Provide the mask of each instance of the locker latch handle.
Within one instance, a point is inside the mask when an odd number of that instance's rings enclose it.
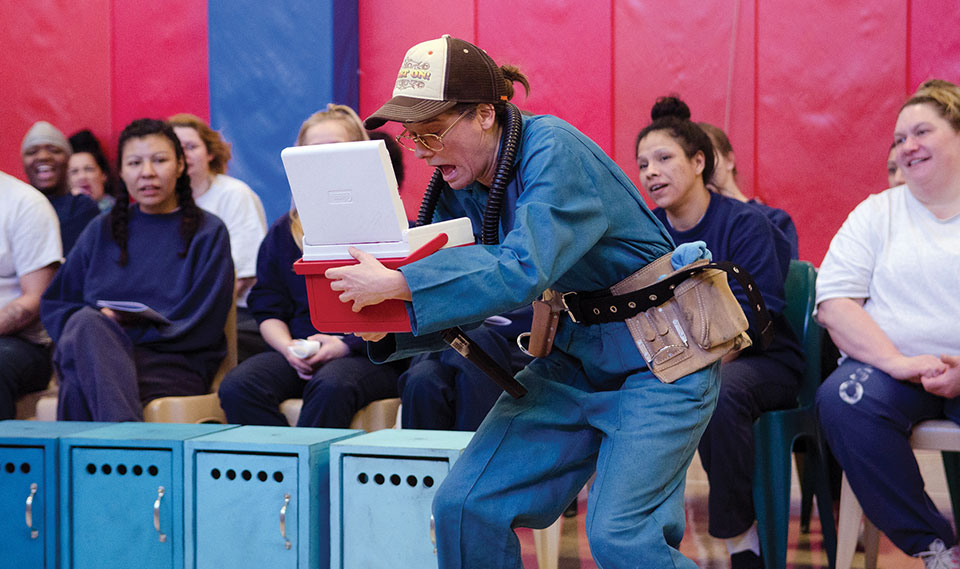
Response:
[[[290,493],[284,493],[284,503],[280,511],[280,526],[281,536],[284,541],[285,549],[290,550],[292,546],[291,542],[287,540],[286,531],[286,510],[291,498]]]
[[[39,486],[35,483],[31,483],[30,488],[30,493],[26,500],[25,519],[27,527],[30,531],[30,535],[31,539],[38,539],[39,531],[33,528],[33,515],[32,513],[34,497],[35,497]]]
[[[434,516],[431,514],[430,518],[429,529],[429,534],[432,545],[434,546],[433,551],[434,555],[438,554],[437,553],[436,542],[436,525]]]
[[[157,497],[153,505],[153,524],[155,529],[158,534],[158,539],[160,543],[165,543],[167,537],[160,529],[160,509],[161,501],[165,493],[165,490],[163,486],[158,486]]]

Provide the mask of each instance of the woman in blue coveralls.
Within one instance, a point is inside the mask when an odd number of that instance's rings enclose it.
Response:
[[[549,286],[558,291],[588,291],[608,288],[674,248],[669,234],[644,205],[638,191],[621,170],[598,146],[567,123],[551,116],[523,116],[515,159],[498,166],[502,133],[519,115],[510,103],[514,81],[527,82],[515,68],[497,66],[485,52],[465,41],[446,36],[413,46],[405,55],[392,98],[364,122],[373,129],[392,119],[406,126],[399,139],[439,172],[445,184],[435,218],[468,215],[476,225],[499,174],[507,175],[496,244],[446,249],[396,271],[386,269],[371,256],[353,249],[360,264],[326,271],[333,289],[356,310],[389,299],[406,300],[413,334],[369,336],[372,356],[378,360],[442,346],[434,332],[497,314],[531,302]],[[440,568],[521,568],[516,526],[543,528],[555,521],[596,469],[597,477],[590,491],[587,530],[597,567],[695,567],[677,550],[684,530],[683,496],[685,472],[713,410],[719,388],[715,364],[669,384],[660,382],[648,369],[624,322],[576,325],[563,316],[550,354],[529,364],[515,377],[529,392],[520,399],[502,395],[438,491],[434,503]]]
[[[641,185],[659,207],[653,211],[677,243],[704,241],[716,260],[732,261],[752,274],[771,314],[776,335],[765,351],[754,347],[726,356],[721,369],[721,388],[716,411],[699,445],[700,457],[709,479],[709,534],[725,540],[731,559],[731,569],[763,569],[752,496],[754,456],[753,424],[763,412],[795,406],[804,362],[800,345],[783,315],[785,278],[790,259],[788,239],[759,209],[705,188],[714,171],[714,152],[711,140],[701,127],[690,121],[690,109],[676,97],[662,97],[651,110],[652,122],[637,136],[637,157]],[[745,294],[735,282],[732,287],[747,315],[753,314]]]

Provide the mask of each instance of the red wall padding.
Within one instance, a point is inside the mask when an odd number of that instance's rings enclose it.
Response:
[[[801,257],[819,263],[833,235],[856,204],[869,193],[884,189],[886,161],[896,115],[905,95],[905,5],[900,0],[876,0],[870,3],[833,2],[826,15],[817,0],[764,0],[759,2],[757,50],[757,137],[756,141],[757,187],[768,202],[789,211],[798,227]]]
[[[69,135],[82,128],[89,128],[100,138],[111,134],[110,111],[110,30],[109,7],[111,0],[88,0],[83,2],[51,1],[24,2],[15,0],[0,0],[0,20],[2,24],[0,35],[0,161],[0,170],[23,179],[24,175],[20,153],[20,144],[29,127],[38,120],[47,120]]]
[[[656,97],[676,91],[689,102],[695,118],[725,127],[735,148],[741,185],[747,193],[790,211],[798,225],[802,257],[819,264],[835,231],[855,203],[885,187],[885,160],[896,114],[906,95],[924,79],[936,76],[960,82],[960,4],[944,0],[880,0],[867,4],[854,0],[677,0],[668,6],[649,0],[556,0],[535,3],[500,0],[451,2],[444,0],[359,0],[360,114],[366,116],[389,97],[404,51],[417,42],[449,33],[480,44],[499,62],[518,64],[532,81],[532,96],[515,99],[526,109],[560,115],[592,137],[636,180],[633,141]],[[154,5],[113,0],[88,0],[82,3],[41,0],[25,9],[20,1],[0,0],[5,32],[0,37],[0,169],[22,177],[18,145],[29,125],[40,118],[51,121],[67,133],[88,126],[112,148],[118,131],[133,117],[188,111],[208,117],[206,3],[175,0]],[[407,153],[408,179],[403,188],[408,213],[413,214],[430,172]]]
[[[207,37],[207,2],[192,0],[166,0],[162,2],[131,2],[115,0],[112,11],[113,27],[113,75],[112,120],[114,129],[117,134],[133,119],[145,117],[162,118],[181,112],[190,112],[209,122],[208,46]]]

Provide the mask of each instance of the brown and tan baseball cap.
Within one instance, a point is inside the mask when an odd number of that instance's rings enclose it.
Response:
[[[419,43],[408,50],[399,71],[392,98],[364,121],[365,128],[372,129],[378,128],[388,121],[407,122],[420,122],[431,118],[459,103],[495,103],[507,100],[507,88],[504,76],[499,67],[485,51],[470,43],[445,34],[441,38]]]

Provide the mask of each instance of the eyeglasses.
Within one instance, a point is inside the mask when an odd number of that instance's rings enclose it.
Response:
[[[443,138],[453,127],[468,111],[463,111],[441,134],[427,134],[419,135],[406,130],[396,137],[396,141],[407,150],[416,151],[416,145],[418,143],[429,150],[435,152],[439,152],[444,149]]]

